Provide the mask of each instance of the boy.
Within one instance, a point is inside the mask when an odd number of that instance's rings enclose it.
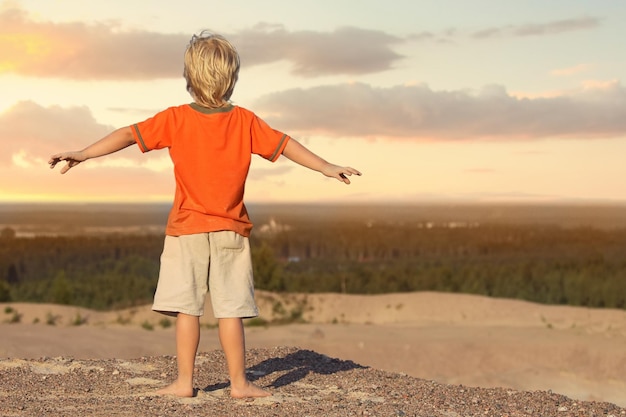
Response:
[[[230,99],[239,73],[239,56],[233,46],[221,36],[204,32],[192,38],[184,54],[184,75],[193,103],[169,108],[142,122],[116,130],[81,151],[59,153],[51,156],[49,162],[51,168],[61,161],[68,162],[61,170],[62,175],[83,161],[112,153],[136,143],[142,152],[168,147],[174,166],[176,185],[174,202],[168,219],[158,282],[152,310],[176,317],[177,380],[157,393],[188,397],[193,396],[193,372],[200,334],[199,318],[202,314],[206,292],[210,292],[214,313],[218,321],[219,337],[227,363],[231,386],[231,396],[237,398],[270,396],[269,392],[251,383],[245,375],[245,339],[242,319],[257,316],[258,312],[255,304],[251,260],[248,238],[252,226],[243,202],[244,188],[252,154],[257,154],[273,162],[282,154],[294,162],[348,184],[348,176],[362,174],[355,169],[330,164],[285,134],[274,130],[250,111],[231,104]]]

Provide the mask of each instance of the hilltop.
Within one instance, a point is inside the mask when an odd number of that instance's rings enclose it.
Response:
[[[257,297],[262,313],[260,319],[248,321],[247,340],[249,348],[272,350],[279,346],[292,346],[380,370],[444,384],[525,391],[548,390],[580,400],[598,400],[626,406],[626,379],[622,368],[626,358],[626,311],[618,310],[545,305],[516,300],[497,299],[479,296],[422,292],[368,296],[332,294],[278,294],[259,291]],[[4,310],[0,356],[17,360],[62,357],[78,360],[137,360],[142,357],[174,354],[172,323],[164,324],[163,317],[150,311],[149,306],[110,312],[99,312],[74,307],[43,304],[5,303],[0,306]],[[200,352],[220,352],[215,323],[207,301]],[[223,378],[223,369],[214,378]],[[46,324],[52,316],[55,325]]]

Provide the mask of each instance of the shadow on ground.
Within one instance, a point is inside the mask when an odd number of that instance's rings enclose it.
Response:
[[[288,385],[301,380],[311,373],[315,373],[325,375],[348,371],[354,369],[367,369],[368,367],[357,364],[349,360],[344,360],[333,358],[308,350],[298,350],[283,357],[279,357],[267,359],[251,367],[247,371],[248,377],[252,382],[262,377],[267,377],[274,373],[283,373],[270,384],[269,387],[278,388]],[[230,383],[219,383],[205,387],[202,391],[212,391],[227,388]]]

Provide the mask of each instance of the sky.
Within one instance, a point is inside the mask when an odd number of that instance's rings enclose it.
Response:
[[[285,132],[328,161],[353,167],[364,173],[348,186],[280,158],[275,164],[255,156],[246,187],[246,201],[334,203],[529,202],[626,203],[626,89],[623,84],[626,73],[626,6],[616,0],[437,0],[356,0],[242,1],[151,0],[148,10],[145,2],[122,0],[92,1],[87,8],[84,0],[0,0],[0,140],[4,151],[0,156],[0,202],[170,202],[174,192],[173,168],[166,149],[143,154],[134,146],[114,154],[85,162],[64,175],[47,167],[48,156],[59,151],[79,150],[117,128],[140,122],[168,107],[191,102],[182,74],[182,55],[191,36],[207,29],[227,37],[240,52],[242,66],[232,103],[250,109],[279,131]]]

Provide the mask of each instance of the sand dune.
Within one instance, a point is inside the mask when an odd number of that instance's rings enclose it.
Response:
[[[486,388],[497,387],[525,391],[548,390],[581,400],[598,400],[626,406],[626,311],[539,305],[526,302],[457,294],[417,293],[364,296],[332,294],[277,294],[258,292],[257,296],[263,319],[268,321],[301,317],[304,323],[296,324],[248,327],[247,334],[248,347],[270,349],[277,346],[294,346],[378,369],[442,383]],[[133,359],[145,356],[174,355],[173,327],[163,328],[162,316],[150,311],[149,306],[114,312],[98,312],[67,306],[14,303],[0,305],[1,332],[0,357],[26,359],[63,356],[79,359]],[[207,304],[200,350],[206,352],[218,350],[219,346],[209,303]]]

